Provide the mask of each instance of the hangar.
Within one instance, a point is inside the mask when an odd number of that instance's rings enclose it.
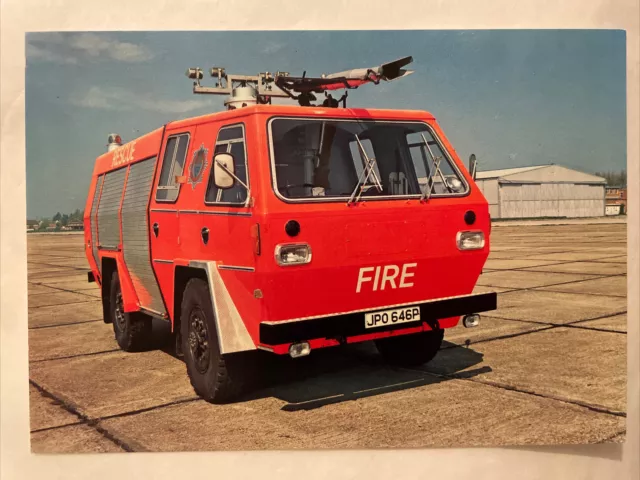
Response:
[[[507,218],[578,217],[605,216],[605,192],[606,180],[600,177],[557,165],[552,164],[478,172],[476,182],[489,202],[490,214],[492,219]]]

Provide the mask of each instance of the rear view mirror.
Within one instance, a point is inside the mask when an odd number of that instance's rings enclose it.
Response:
[[[474,181],[476,180],[476,176],[477,162],[475,154],[471,154],[469,158],[469,172],[471,176]]]
[[[214,160],[214,172],[213,170],[214,179],[215,186],[221,189],[227,189],[232,187],[234,183],[234,165],[233,156],[227,153],[220,153],[215,155]]]

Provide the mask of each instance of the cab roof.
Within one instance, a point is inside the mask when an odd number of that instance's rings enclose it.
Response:
[[[436,119],[429,112],[416,110],[367,109],[358,108],[305,107],[290,105],[255,105],[233,110],[227,110],[181,120],[169,122],[164,126],[126,143],[114,150],[103,154],[97,157],[93,174],[97,175],[129,165],[158,154],[165,129],[169,132],[211,122],[226,121],[232,121],[254,115],[259,115],[264,117],[273,116],[289,116],[325,118],[350,118],[401,121],[428,121]]]
[[[181,128],[209,122],[235,119],[257,114],[295,116],[308,117],[312,116],[334,118],[365,118],[391,120],[434,120],[433,115],[426,111],[412,110],[375,109],[353,108],[305,107],[290,105],[254,105],[238,109],[222,111],[182,120],[167,123],[167,129]]]

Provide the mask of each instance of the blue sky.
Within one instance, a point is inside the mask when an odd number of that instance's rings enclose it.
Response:
[[[27,35],[26,104],[26,146],[27,212],[30,219],[83,209],[95,157],[104,152],[108,133],[119,133],[127,141],[171,121],[223,109],[222,97],[194,96],[184,72],[189,67],[224,66],[229,73],[248,74],[278,70],[313,75],[375,65],[407,55],[413,55],[415,75],[379,86],[366,85],[349,92],[350,106],[428,110],[433,113],[463,160],[475,152],[481,170],[554,163],[588,172],[626,168],[625,32],[602,30],[494,30],[462,31],[395,31],[163,32],[31,33]]]

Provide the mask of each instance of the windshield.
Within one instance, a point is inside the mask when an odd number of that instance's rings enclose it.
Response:
[[[466,183],[442,148],[429,127],[424,123],[408,123],[361,121],[325,121],[313,119],[282,119],[274,119],[270,124],[276,188],[279,194],[288,199],[315,199],[342,198],[348,200],[357,196],[361,200],[367,198],[405,196],[411,195],[424,197],[465,194],[467,190]]]

